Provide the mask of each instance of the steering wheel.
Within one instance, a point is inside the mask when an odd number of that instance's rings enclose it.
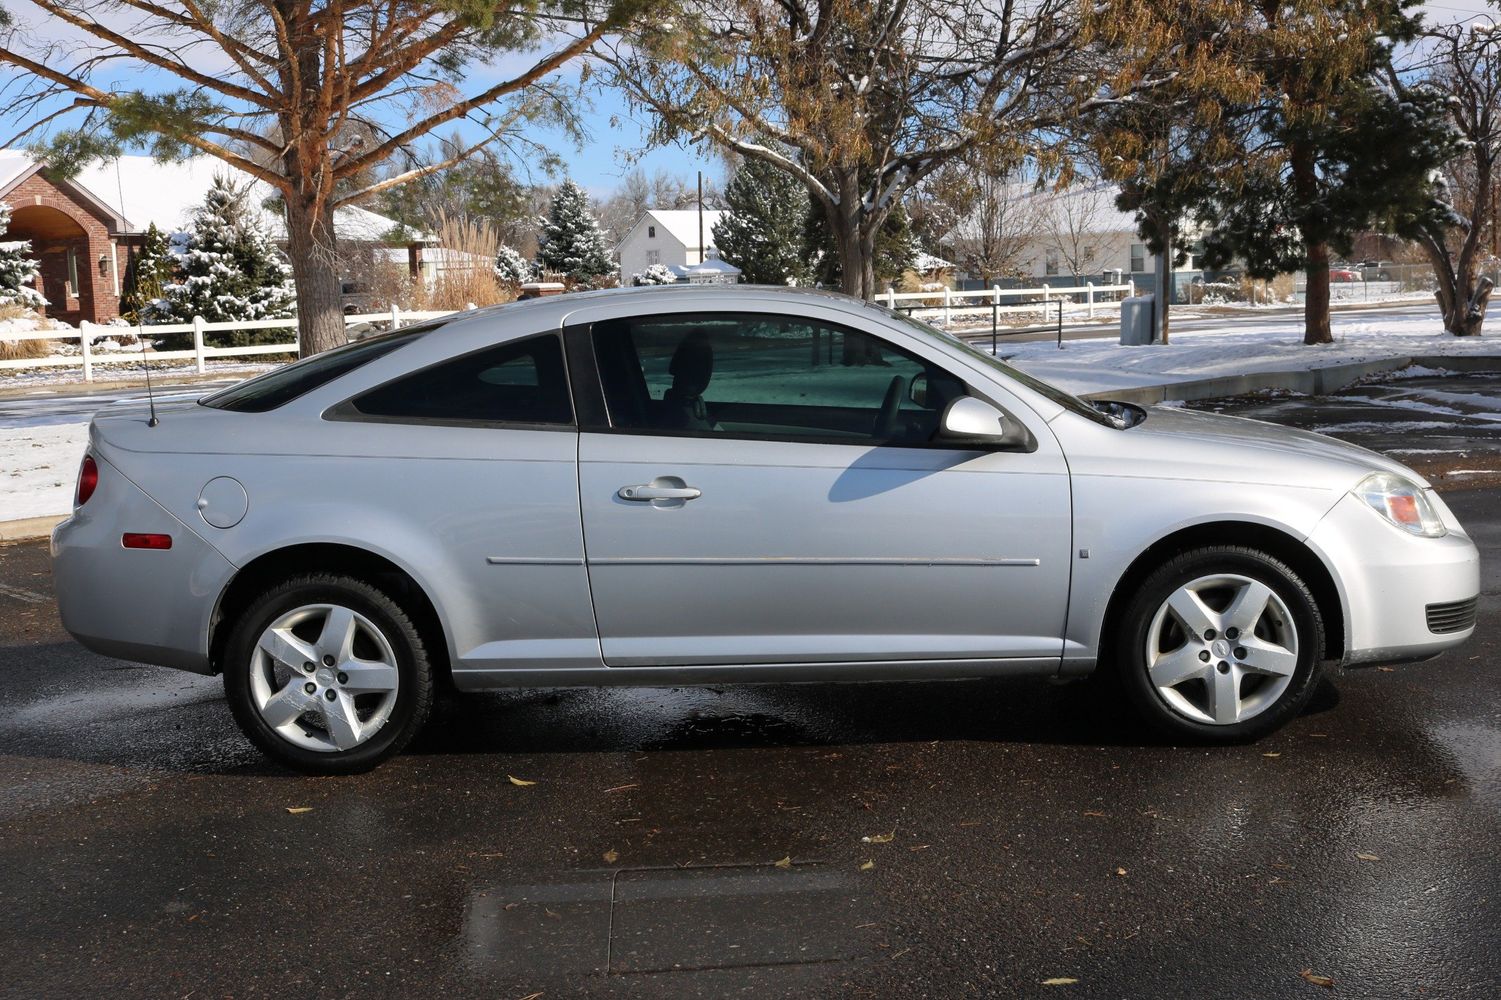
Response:
[[[872,435],[879,440],[886,440],[896,436],[899,429],[899,408],[907,389],[907,378],[896,374],[890,381],[876,418]]]

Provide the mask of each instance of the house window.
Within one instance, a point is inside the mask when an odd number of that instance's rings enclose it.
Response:
[[[648,227],[648,237],[653,239],[656,238],[656,228],[654,225]]]
[[[1136,243],[1131,245],[1130,252],[1130,271],[1133,273],[1141,273],[1146,271],[1146,264],[1147,250],[1144,244]]]
[[[650,250],[646,252],[647,264],[650,265],[655,265],[660,263],[660,251],[654,250]]]
[[[68,294],[75,297],[79,295],[80,284],[79,280],[77,251],[71,247],[66,250],[66,259]]]
[[[1051,250],[1046,253],[1045,262],[1045,274],[1048,276],[1056,276],[1059,272],[1059,255],[1057,251]]]

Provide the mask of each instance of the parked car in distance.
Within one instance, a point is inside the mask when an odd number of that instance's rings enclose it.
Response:
[[[1329,438],[1232,417],[1082,400],[921,323],[847,296],[791,289],[669,286],[559,296],[454,315],[331,350],[204,397],[167,399],[110,405],[93,419],[73,514],[53,532],[52,553],[63,624],[82,644],[107,655],[222,676],[232,713],[251,741],[283,764],[315,774],[366,770],[405,747],[426,721],[435,687],[666,685],[1109,673],[1144,720],[1175,741],[1251,741],[1299,714],[1326,666],[1430,658],[1472,635],[1479,583],[1476,547],[1429,483],[1394,460]]]
[[[1331,265],[1330,272],[1330,281],[1340,283],[1357,281],[1362,280],[1362,275],[1350,265],[1344,264]]]
[[[1358,269],[1363,280],[1368,281],[1390,282],[1398,272],[1398,266],[1392,261],[1364,260]]]

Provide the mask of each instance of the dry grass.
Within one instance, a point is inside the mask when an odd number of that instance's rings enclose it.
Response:
[[[55,353],[54,342],[46,340],[29,340],[7,341],[0,338],[0,360],[20,360],[47,357]],[[0,322],[23,319],[41,319],[36,310],[17,304],[0,305]],[[50,325],[49,321],[42,319],[42,329]]]
[[[437,257],[439,266],[433,279],[426,287],[418,286],[413,290],[422,301],[416,305],[421,309],[463,309],[469,305],[484,306],[514,300],[514,292],[498,280],[494,265],[501,242],[497,230],[486,221],[445,215],[440,216],[437,228],[441,249],[449,253]]]

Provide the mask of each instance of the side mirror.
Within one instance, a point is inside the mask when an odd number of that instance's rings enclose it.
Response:
[[[953,400],[945,409],[941,419],[939,439],[957,443],[1009,447],[1025,447],[1030,439],[1025,427],[985,400],[972,396],[964,396]]]

